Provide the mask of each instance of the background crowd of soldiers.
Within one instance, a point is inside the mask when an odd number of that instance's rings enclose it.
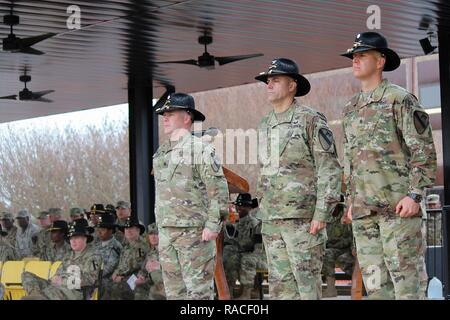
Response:
[[[58,208],[51,208],[47,211],[40,212],[37,216],[38,225],[33,222],[32,215],[26,210],[20,210],[15,216],[8,212],[2,212],[1,219],[0,261],[36,259],[53,262],[61,260],[62,264],[58,269],[55,276],[49,280],[44,280],[29,272],[22,273],[22,284],[27,294],[26,299],[91,299],[96,288],[98,299],[117,299],[158,300],[165,299],[164,289],[158,257],[158,231],[154,223],[146,227],[131,214],[131,204],[126,201],[118,201],[116,205],[94,204],[89,211],[76,207],[69,210],[70,222],[66,221],[62,210]],[[81,248],[73,241],[77,236],[85,239],[86,246]]]

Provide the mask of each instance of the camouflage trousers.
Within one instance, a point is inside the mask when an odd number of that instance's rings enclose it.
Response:
[[[355,259],[356,258],[352,255],[351,248],[344,249],[332,248],[325,248],[325,254],[323,259],[323,263],[322,274],[326,277],[334,277],[335,273],[335,267],[337,266],[341,268],[346,274],[352,276]]]
[[[128,278],[127,276],[125,279],[119,282],[115,282],[110,279],[106,280],[105,278],[103,281],[103,293],[100,299],[103,300],[135,300],[134,294],[127,282]]]
[[[252,252],[239,252],[239,247],[232,245],[228,245],[224,247],[223,254],[223,263],[228,285],[230,289],[234,286],[237,279],[244,286],[249,287],[253,287],[257,269],[267,269],[267,264],[265,256],[265,253],[256,249]]]
[[[286,219],[282,220],[263,221],[262,230],[263,242],[266,249],[269,277],[269,293],[271,299],[297,299],[306,300],[321,299],[322,295],[322,288],[321,271],[326,239],[326,230],[323,229],[315,235],[309,234],[310,220],[306,219]]]
[[[167,300],[181,299],[210,300],[214,299],[214,278],[215,256],[216,253],[214,240],[205,242],[201,240],[203,228],[199,227],[160,227],[159,232],[159,256],[162,269],[163,279]]]
[[[424,293],[421,289],[420,274],[423,267],[423,249],[420,217],[402,218],[394,213],[384,215],[377,214],[353,220],[352,224],[357,250],[357,257],[360,265],[365,287],[370,299],[422,299]]]
[[[83,300],[83,294],[81,290],[69,289],[65,287],[57,287],[53,285],[50,280],[46,280],[41,278],[34,274],[29,272],[22,272],[22,285],[27,294],[28,295],[32,294],[36,298],[42,300]]]

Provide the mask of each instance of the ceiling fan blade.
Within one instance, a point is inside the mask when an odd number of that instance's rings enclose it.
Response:
[[[46,91],[34,92],[33,91],[32,96],[34,100],[40,98],[45,95],[51,93],[55,91],[56,90],[44,90]]]
[[[185,64],[194,65],[198,66],[198,61],[193,59],[189,59],[189,60],[170,61],[158,62],[158,64],[177,63],[180,64]]]
[[[21,48],[19,52],[28,54],[41,55],[45,54],[45,53],[39,50],[38,50],[30,47],[26,47],[22,49]]]
[[[248,59],[263,56],[262,52],[257,54],[239,55],[235,56],[217,57],[215,57],[215,60],[219,63],[217,64],[222,65],[246,59]]]
[[[46,98],[44,98],[40,97],[42,98],[32,99],[32,101],[44,102],[48,103],[52,103],[54,101]]]
[[[0,97],[0,99],[11,100],[15,100],[17,99],[17,95],[9,95],[11,96],[6,96]]]
[[[166,102],[169,95],[175,92],[175,87],[172,85],[166,85],[166,90],[163,94],[155,104],[154,106],[154,110],[156,110],[164,105],[165,101]]]
[[[20,40],[21,43],[23,47],[29,47],[37,43],[47,39],[56,35],[56,33],[46,33],[37,36],[29,37],[21,39]]]

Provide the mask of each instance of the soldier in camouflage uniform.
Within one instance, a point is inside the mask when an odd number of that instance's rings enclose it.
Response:
[[[8,234],[6,236],[5,241],[9,242],[11,246],[15,248],[16,236],[17,232],[17,228],[14,224],[14,217],[12,213],[6,212],[2,212],[0,216],[0,221],[3,228]]]
[[[342,195],[341,202],[336,206],[332,220],[327,226],[327,239],[322,271],[323,276],[326,278],[327,287],[323,294],[323,297],[337,297],[337,291],[335,285],[335,267],[337,266],[341,268],[348,276],[352,277],[355,260],[353,253],[353,236],[350,224],[343,224],[341,220],[344,214],[345,205],[344,202],[344,198]]]
[[[117,227],[114,216],[110,214],[100,214],[98,217],[98,222],[95,228],[99,241],[99,242],[94,245],[96,251],[102,258],[102,287],[100,291],[99,299],[103,299],[104,288],[109,288],[112,284],[112,275],[119,263],[120,255],[123,248],[114,236]]]
[[[145,260],[138,275],[138,279],[136,281],[135,300],[166,300],[161,267],[160,265],[158,247],[159,241],[158,230],[155,222],[148,226],[147,239],[150,247]]]
[[[69,217],[72,223],[75,220],[84,218],[84,211],[83,209],[78,207],[73,207],[75,208],[71,208],[69,212]]]
[[[16,256],[14,248],[7,239],[7,232],[3,230],[2,226],[0,224],[0,262],[3,262],[11,260],[16,260]],[[1,269],[0,271],[0,276],[1,274]]]
[[[153,157],[153,164],[156,187],[156,204],[155,213],[159,231],[159,253],[167,299],[214,299],[214,287],[215,241],[221,229],[221,218],[228,214],[228,186],[220,162],[215,154],[213,146],[204,142],[199,138],[191,134],[191,128],[194,121],[205,121],[204,115],[196,109],[193,97],[182,93],[174,93],[166,103],[155,111],[159,115],[163,116],[164,132],[170,136],[169,141],[161,145]]]
[[[135,217],[131,216],[127,220],[124,225],[118,227],[124,233],[126,241],[121,252],[118,265],[112,275],[113,282],[110,288],[105,288],[104,299],[109,300],[134,300],[134,293],[127,282],[132,275],[137,276],[140,270],[149,249],[147,242],[142,236],[145,231],[145,227]]]
[[[88,299],[92,295],[97,283],[101,258],[88,243],[92,241],[92,236],[87,226],[79,223],[70,223],[67,236],[68,236],[72,250],[63,260],[55,275],[50,280],[45,280],[29,272],[22,272],[22,283],[27,294],[35,298],[47,300],[79,300]]]
[[[32,238],[37,235],[40,229],[37,225],[33,224],[30,220],[30,215],[26,209],[24,209],[19,211],[16,217],[17,223],[19,227],[16,236],[15,248],[18,259],[22,259],[26,257],[33,257],[32,247],[33,249],[33,243]]]
[[[53,223],[54,221],[63,220],[64,220],[63,214],[63,210],[60,208],[49,208],[48,211],[50,222]]]
[[[429,194],[426,199],[426,208],[431,210],[428,215],[427,220],[427,241],[428,245],[433,246],[442,246],[442,215],[440,198],[438,194]]]
[[[253,286],[256,274],[256,269],[266,269],[267,265],[265,251],[262,244],[261,227],[261,221],[256,218],[249,212],[258,206],[257,199],[251,199],[251,195],[247,193],[238,194],[237,200],[233,202],[239,215],[239,220],[235,225],[227,222],[224,242],[223,257],[223,264],[231,294],[232,290],[238,278],[242,288],[242,293],[239,299],[250,299]]]
[[[321,279],[322,261],[326,238],[326,224],[330,219],[333,208],[339,202],[341,169],[337,159],[333,136],[324,115],[300,103],[295,97],[306,95],[311,88],[307,79],[299,74],[298,67],[294,61],[283,58],[273,60],[268,72],[264,72],[255,78],[266,83],[269,101],[275,109],[262,119],[259,125],[259,147],[258,158],[260,166],[260,172],[257,189],[257,196],[260,201],[260,214],[262,221],[262,235],[267,255],[269,275],[269,289],[271,299],[321,299]]]
[[[344,108],[343,123],[345,143],[344,168],[345,172],[348,207],[347,216],[353,219],[352,224],[357,250],[357,255],[366,289],[370,299],[421,299],[424,295],[420,282],[423,248],[421,229],[421,213],[420,204],[425,188],[433,185],[436,172],[436,155],[428,116],[416,98],[404,89],[382,79],[382,71],[395,70],[400,64],[400,59],[394,51],[388,48],[386,38],[375,32],[365,32],[357,35],[353,46],[343,55],[353,60],[353,74],[362,83],[362,91],[356,94]]]
[[[33,246],[32,247],[33,257],[40,257],[45,250],[46,246],[50,244],[50,234],[47,230],[51,224],[48,211],[41,211],[38,215],[38,219],[39,225],[41,229],[36,235],[32,237]]]
[[[131,215],[131,202],[121,200],[116,203],[116,208],[115,206],[117,218],[116,223],[118,225],[124,225],[127,220]],[[115,235],[116,239],[123,244],[124,244],[125,239],[124,238],[124,233],[119,230],[118,230]]]
[[[53,262],[58,261],[62,261],[66,256],[70,254],[71,250],[70,244],[67,242],[65,237],[67,233],[68,229],[68,225],[66,221],[62,220],[56,220],[45,230],[49,235],[50,239],[50,243],[44,247],[39,256],[41,260],[49,261]]]

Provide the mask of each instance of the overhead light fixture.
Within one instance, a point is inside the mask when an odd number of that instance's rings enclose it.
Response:
[[[420,44],[425,55],[427,55],[434,52],[434,50],[438,47],[431,44],[431,40],[433,33],[429,33],[427,37],[419,40]]]

